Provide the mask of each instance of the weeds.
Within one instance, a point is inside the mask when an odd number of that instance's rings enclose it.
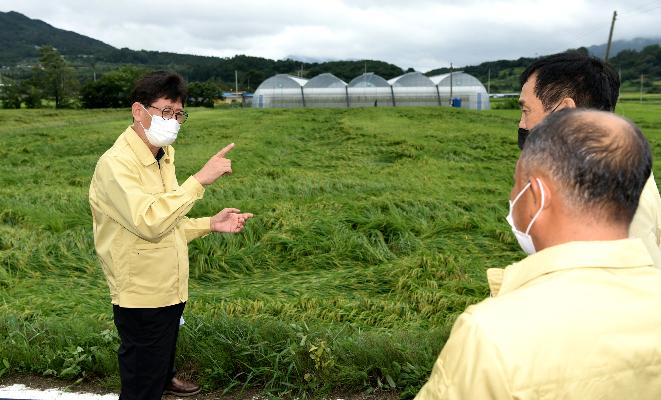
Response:
[[[396,390],[405,398],[412,397],[425,381],[458,313],[489,295],[484,270],[506,265],[523,257],[504,219],[518,150],[516,144],[517,110],[474,112],[444,108],[397,108],[389,109],[317,110],[193,110],[176,144],[179,181],[196,172],[216,150],[233,141],[233,175],[208,188],[203,199],[191,210],[190,217],[208,216],[225,207],[237,207],[256,215],[239,236],[211,235],[190,243],[190,296],[178,348],[178,367],[209,388],[223,388],[228,392],[257,386],[276,397],[318,397],[336,388],[351,391]],[[0,376],[18,372],[49,374],[68,379],[86,379],[93,376],[117,380],[116,352],[118,344],[106,283],[94,253],[87,189],[97,159],[131,121],[126,110],[87,111],[1,110],[0,145]],[[644,131],[655,150],[659,149],[661,114],[631,102],[617,111],[645,125]]]

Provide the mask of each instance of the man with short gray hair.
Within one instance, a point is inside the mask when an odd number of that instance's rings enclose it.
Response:
[[[489,269],[487,273],[492,297],[467,309],[457,320],[428,380],[415,399],[529,399],[533,398],[592,399],[661,399],[661,275],[640,238],[629,238],[628,230],[652,167],[650,147],[640,130],[630,122],[611,113],[573,109],[553,113],[535,127],[528,138],[516,167],[508,218],[518,242],[530,256],[503,269]]]

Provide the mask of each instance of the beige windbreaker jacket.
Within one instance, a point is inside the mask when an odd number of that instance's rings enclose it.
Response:
[[[629,229],[630,237],[642,239],[657,268],[661,268],[661,197],[653,175],[651,174],[644,187],[639,202],[639,204]]]
[[[157,308],[180,303],[188,300],[188,287],[189,267],[187,242],[210,232],[210,218],[189,219],[185,217],[195,202],[203,196],[204,188],[192,175],[181,186],[177,182],[174,163],[174,150],[170,145],[164,148],[165,153],[159,163],[133,129],[129,127],[99,159],[90,185],[89,198],[92,211],[95,247],[109,287],[112,303],[126,308]]]
[[[548,248],[504,269],[489,269],[488,276],[493,297],[468,308],[458,319],[447,342],[435,364],[430,378],[417,395],[416,400],[460,399],[661,399],[661,271],[653,267],[652,260],[640,238],[615,241],[572,242]]]

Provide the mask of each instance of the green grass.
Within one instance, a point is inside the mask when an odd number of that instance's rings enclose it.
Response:
[[[233,174],[209,188],[190,216],[209,216],[224,207],[236,207],[255,214],[244,232],[236,236],[210,235],[190,244],[190,299],[184,315],[187,322],[181,332],[177,362],[181,371],[201,381],[207,389],[258,387],[279,396],[305,393],[313,395],[339,389],[351,391],[395,389],[405,397],[415,394],[426,379],[457,315],[489,294],[484,271],[491,267],[502,267],[523,257],[504,218],[517,154],[516,139],[518,110],[475,112],[446,108],[347,109],[343,110],[309,110],[193,109],[176,145],[179,181],[196,172],[215,151],[232,141]],[[2,110],[0,133],[0,374],[26,373],[49,374],[69,379],[99,378],[115,389],[119,383],[115,355],[118,344],[107,287],[94,253],[87,190],[96,161],[130,122],[128,110],[61,111],[47,110]],[[657,151],[661,135],[661,111],[657,105],[623,103],[618,112],[638,122]]]
[[[625,92],[620,95],[619,100],[622,103],[641,103],[641,96],[639,92],[635,92]],[[650,105],[661,105],[661,93],[643,93],[642,98],[642,103]]]

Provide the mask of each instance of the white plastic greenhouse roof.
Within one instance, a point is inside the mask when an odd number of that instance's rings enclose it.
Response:
[[[389,83],[382,77],[371,72],[365,73],[355,78],[349,83],[349,87],[390,87]]]
[[[261,83],[257,90],[262,89],[299,88],[303,86],[307,83],[307,80],[286,74],[278,74],[267,79]]]
[[[403,87],[432,87],[436,85],[430,78],[419,72],[415,71],[414,72],[410,72],[388,80],[389,84],[396,87],[400,86]]]
[[[289,75],[287,75],[289,78],[297,82],[300,86],[304,86],[308,81],[307,79],[296,77]]]
[[[435,84],[442,87],[445,86],[449,87],[452,80],[452,87],[470,86],[474,86],[483,87],[482,83],[476,78],[469,74],[465,73],[461,71],[457,71],[452,73],[452,79],[450,77],[450,73],[439,75],[434,76],[430,77],[431,81]]]
[[[323,73],[316,76],[311,79],[305,84],[305,88],[343,88],[347,86],[347,83],[330,73]]]
[[[485,88],[478,79],[461,71],[430,77],[415,71],[394,78],[389,81],[374,73],[365,73],[351,80],[348,85],[342,80],[330,73],[322,73],[309,80],[286,74],[280,74],[270,77],[260,84],[251,100],[253,108],[344,108],[367,107],[450,106],[477,110],[490,109],[489,98]]]

